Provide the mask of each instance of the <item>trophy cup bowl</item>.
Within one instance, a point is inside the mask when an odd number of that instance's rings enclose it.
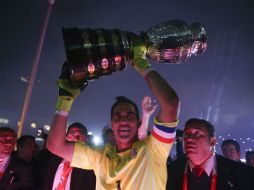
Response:
[[[67,60],[69,66],[70,76],[75,86],[85,83],[88,80],[93,80],[103,76],[109,75],[117,71],[121,71],[125,69],[132,58],[132,46],[136,41],[140,41],[141,43],[146,45],[148,50],[146,56],[150,60],[160,63],[165,63],[178,64],[183,62],[188,59],[191,55],[199,55],[203,53],[207,46],[207,39],[204,27],[200,23],[195,23],[190,26],[183,21],[179,20],[174,20],[159,24],[150,28],[145,32],[141,32],[139,36],[134,33],[117,29],[106,29],[100,28],[96,29],[86,28],[81,29],[76,27],[72,28],[63,28],[63,36]]]

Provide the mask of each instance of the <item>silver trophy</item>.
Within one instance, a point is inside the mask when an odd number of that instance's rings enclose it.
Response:
[[[148,50],[146,55],[148,59],[161,63],[165,63],[178,64],[183,62],[188,59],[191,55],[199,55],[203,53],[207,46],[207,37],[204,27],[198,23],[194,23],[189,26],[184,21],[178,20],[174,20],[159,24],[149,29],[145,32],[140,32],[140,35],[130,32],[117,29],[105,29],[101,28],[95,29],[85,28],[81,29],[77,28],[63,28],[63,36],[70,73],[71,78],[74,84],[79,85],[91,80],[96,79],[102,76],[109,75],[113,72],[124,70],[133,56],[132,47],[141,44],[146,45]]]

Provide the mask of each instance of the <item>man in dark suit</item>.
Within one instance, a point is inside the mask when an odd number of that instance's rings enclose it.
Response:
[[[67,179],[63,179],[64,166],[67,162],[60,157],[53,154],[46,149],[42,150],[37,159],[36,167],[37,185],[37,190],[49,190],[56,189],[56,190],[60,189],[67,190],[94,190],[95,188],[96,180],[94,172],[91,170],[86,170],[75,168],[70,167],[70,170],[65,178]],[[80,141],[85,143],[87,139],[87,130],[85,126],[80,123],[74,123],[69,126],[67,131],[66,140],[72,142]]]
[[[32,165],[31,165],[25,161],[17,157],[14,153],[14,149],[16,141],[16,134],[14,130],[8,127],[0,127],[0,190],[34,190],[33,185],[33,180]]]
[[[244,164],[223,157],[214,153],[214,147],[216,143],[216,139],[214,135],[214,127],[210,122],[200,119],[191,119],[186,122],[183,136],[185,155],[169,164],[167,169],[168,171],[167,190],[254,190],[254,169]]]

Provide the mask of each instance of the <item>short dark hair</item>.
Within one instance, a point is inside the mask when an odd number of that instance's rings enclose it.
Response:
[[[203,119],[193,118],[190,119],[186,121],[184,130],[186,130],[190,124],[202,124],[202,125],[208,132],[208,134],[210,138],[213,137],[214,137],[215,130],[213,125],[208,121]]]
[[[30,139],[34,141],[35,141],[35,137],[30,135],[24,135],[20,137],[19,137],[17,141],[17,146],[23,146],[26,140]]]
[[[12,128],[8,127],[0,127],[0,133],[7,132],[13,133],[16,138],[17,134],[16,133]]]
[[[116,98],[116,102],[112,105],[111,110],[111,118],[112,120],[114,110],[116,106],[120,104],[121,103],[128,103],[132,105],[134,107],[136,114],[137,119],[139,120],[139,110],[137,104],[131,100],[123,96],[119,96],[117,97]]]
[[[84,136],[85,134],[87,137],[87,132],[88,134],[86,126],[78,122],[74,122],[76,123],[72,123],[71,126],[70,124],[67,130],[67,135],[69,133],[70,129],[74,128],[78,128],[82,130],[83,132],[84,130]]]
[[[230,144],[234,145],[238,153],[239,151],[240,153],[240,144],[235,140],[231,139],[227,139],[223,141],[221,145],[221,148],[222,150],[224,145],[229,145]]]

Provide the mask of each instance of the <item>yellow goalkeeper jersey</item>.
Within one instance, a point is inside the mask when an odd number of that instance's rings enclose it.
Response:
[[[153,129],[152,134],[143,141],[136,141],[130,149],[124,152],[118,153],[117,154],[116,147],[108,144],[101,148],[95,148],[79,143],[75,143],[74,155],[70,166],[86,169],[90,169],[94,170],[96,177],[96,190],[165,190],[166,186],[167,172],[166,161],[173,144],[175,135],[175,128],[178,122],[170,123],[161,123],[155,120],[155,123]]]

